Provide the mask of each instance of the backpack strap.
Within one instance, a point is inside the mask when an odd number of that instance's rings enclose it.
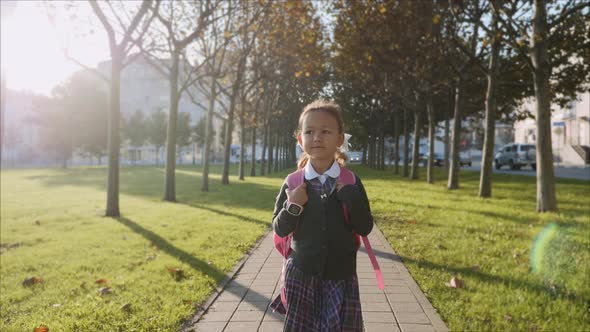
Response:
[[[377,261],[376,257],[369,241],[368,237],[364,236],[362,236],[363,243],[366,249],[373,267],[376,277],[378,288],[383,291],[384,289],[384,283],[381,271]]]
[[[304,183],[304,169],[299,169],[296,171],[291,173],[287,176],[287,180],[286,180],[288,188],[291,190]]]
[[[375,255],[369,240],[367,236],[362,236],[361,238],[371,262],[376,276],[378,287],[380,290],[384,290],[384,283],[381,271],[379,266]],[[356,184],[356,179],[355,174],[346,168],[341,167],[340,171],[341,171],[339,178],[345,184]],[[349,215],[347,206],[343,202],[343,208],[345,220],[346,223],[349,224]]]
[[[354,185],[356,182],[356,178],[353,172],[348,169],[344,167],[340,166],[340,173],[339,178],[343,184],[348,185]]]

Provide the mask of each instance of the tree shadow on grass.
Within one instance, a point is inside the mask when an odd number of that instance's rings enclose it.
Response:
[[[468,267],[455,267],[436,263],[425,260],[419,260],[397,254],[389,253],[374,248],[375,255],[378,257],[402,263],[409,262],[416,264],[421,269],[431,270],[446,273],[451,272],[456,275],[460,275],[464,277],[475,278],[486,283],[496,285],[503,285],[510,288],[516,288],[534,292],[540,295],[548,295],[554,298],[562,298],[577,303],[582,303],[585,299],[573,292],[566,292],[559,289],[552,288],[551,285],[543,285],[516,278],[509,278],[493,275]],[[424,271],[423,275],[430,275],[432,274]],[[358,250],[366,252],[364,248]]]
[[[234,287],[225,287],[230,283],[232,276],[208,264],[204,261],[195,257],[183,250],[177,247],[159,235],[143,227],[130,219],[124,217],[115,218],[116,220],[127,227],[134,232],[142,236],[160,250],[188,265],[192,268],[214,278],[218,286],[223,287],[223,292],[214,295],[216,297],[225,292],[235,295],[241,301],[245,301],[259,306],[262,300],[267,302],[258,309],[264,311],[270,302],[270,298],[251,289],[246,285],[241,284],[234,282],[230,284]],[[191,323],[195,323],[195,317],[187,317],[181,322],[182,326],[181,329],[185,330]],[[197,311],[201,310],[197,307]]]
[[[257,224],[266,226],[270,226],[271,215],[269,213],[269,220],[268,222],[250,217],[217,209],[200,204],[184,202],[179,202],[180,204],[184,204],[192,207],[206,210],[225,216],[233,217],[238,219]]]
[[[201,192],[201,178],[200,169],[195,167],[177,169],[176,176],[176,193],[177,201],[186,202],[189,206],[193,202],[198,202],[202,206],[211,203],[240,207],[272,210],[275,198],[280,188],[280,183],[275,187],[259,183],[238,181],[234,182],[229,185],[222,185],[218,179],[220,175],[216,173],[211,173],[210,178],[209,192]],[[127,195],[157,201],[163,198],[164,168],[149,166],[122,167],[120,175],[120,186],[119,190],[121,195]],[[106,190],[105,186],[107,173],[105,168],[74,168],[63,170],[48,170],[46,175],[37,175],[29,176],[28,179],[39,182],[46,187],[59,187],[63,186],[86,187],[102,191]],[[122,212],[126,208],[122,206]]]
[[[205,274],[211,276],[218,281],[222,279],[225,274],[221,271],[213,267],[206,262],[193,256],[185,251],[175,246],[170,242],[154,232],[149,230],[129,219],[124,217],[120,217],[115,220],[127,227],[134,232],[140,235],[151,242],[156,247],[160,250],[188,265],[192,268]]]

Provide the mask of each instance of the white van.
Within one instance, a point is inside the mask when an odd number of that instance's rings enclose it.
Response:
[[[496,155],[494,161],[496,169],[500,169],[502,166],[507,165],[513,170],[517,170],[524,166],[530,166],[534,170],[536,170],[536,149],[535,145],[531,144],[510,143],[501,148]]]

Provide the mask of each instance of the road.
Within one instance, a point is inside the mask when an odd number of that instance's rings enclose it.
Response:
[[[558,165],[556,162],[555,167],[555,176],[558,178],[566,178],[583,180],[590,181],[590,165],[582,166],[568,166]],[[523,168],[519,170],[510,170],[507,165],[498,170],[494,169],[494,173],[507,174],[511,174],[531,176],[535,176],[536,173],[529,167]],[[475,161],[475,159],[471,167],[462,167],[462,169],[467,169],[475,171],[480,171],[480,161]]]

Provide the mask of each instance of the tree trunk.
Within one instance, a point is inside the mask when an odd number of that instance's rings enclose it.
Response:
[[[274,146],[274,139],[272,130],[273,130],[272,122],[269,122],[268,127],[268,160],[267,165],[266,174],[270,174],[272,172],[272,168],[274,160],[273,152]]]
[[[368,160],[367,156],[368,152],[367,153],[368,148],[368,144],[365,144],[363,148],[362,157],[361,159],[362,165],[368,165],[367,158]]]
[[[267,173],[265,173],[266,169],[265,170],[266,162],[266,152],[268,140],[268,124],[265,124],[263,130],[263,141],[262,152],[260,170],[261,176],[263,176]]]
[[[278,172],[279,166],[279,159],[280,139],[280,127],[281,126],[277,125],[276,139],[275,144],[275,155],[274,159],[273,172]]]
[[[376,135],[372,135],[370,138],[369,153],[369,167],[374,168],[376,167],[376,139],[377,141]]]
[[[547,41],[548,29],[546,9],[546,0],[534,0],[533,32],[531,38],[531,58],[533,65],[534,86],[536,101],[536,121],[537,125],[536,134],[537,140],[536,144],[537,199],[537,212],[556,211],[557,209],[551,135],[551,129],[550,88],[549,81],[552,69],[547,50]]]
[[[64,154],[62,157],[61,162],[61,168],[66,169],[67,169],[67,163],[68,159],[67,155]]]
[[[256,174],[256,147],[257,141],[256,137],[257,133],[257,128],[255,124],[252,128],[251,137],[251,158],[250,176],[255,178]]]
[[[222,180],[222,184],[229,184],[229,179],[230,157],[231,148],[233,133],[233,127],[235,108],[236,101],[241,85],[242,77],[245,70],[244,69],[246,58],[245,56],[242,56],[238,65],[236,79],[233,85],[232,94],[230,98],[230,105],[228,115],[227,130],[225,134],[225,139],[224,156],[223,163]]]
[[[488,82],[486,95],[485,124],[485,129],[484,144],[482,156],[481,167],[479,191],[479,196],[484,198],[491,197],[492,193],[492,183],[495,131],[495,120],[497,108],[496,101],[498,62],[498,58],[501,40],[496,36],[498,29],[498,20],[497,13],[493,10],[492,25],[492,40],[490,57],[489,61],[487,78]]]
[[[400,157],[399,144],[400,129],[399,122],[400,118],[398,110],[397,112],[396,110],[395,115],[394,130],[395,148],[393,156],[394,160],[394,174],[399,175],[399,155]]]
[[[209,103],[209,107],[206,121],[204,154],[203,166],[202,179],[201,191],[205,192],[209,191],[209,181],[208,177],[209,173],[209,161],[210,155],[211,143],[212,122],[214,114],[215,101],[217,97],[216,83],[216,77],[212,77],[211,93]]]
[[[108,166],[107,189],[107,197],[106,216],[111,217],[120,217],[119,202],[119,167],[120,139],[119,133],[120,117],[120,76],[122,68],[122,60],[123,56],[118,50],[112,51],[111,68],[110,97],[110,104],[108,122]]]
[[[245,116],[245,94],[241,101],[241,111],[239,119],[241,131],[240,136],[240,150],[239,173],[239,180],[244,181],[245,165],[245,147],[246,149],[245,143],[246,139]]]
[[[404,133],[404,155],[403,172],[402,176],[404,177],[408,177],[409,175],[409,141],[410,137],[409,122],[409,113],[405,107],[403,111],[404,123],[403,127]]]
[[[455,99],[452,140],[451,149],[451,155],[447,188],[450,189],[459,189],[459,178],[458,180],[460,164],[459,163],[459,147],[461,132],[461,127],[463,103],[463,86],[464,82],[463,77],[459,77],[455,93]]]
[[[421,126],[422,128],[421,118],[422,118],[420,110],[415,110],[414,115],[415,120],[414,123],[414,134],[412,154],[412,164],[410,178],[413,179],[419,179],[418,169],[419,163],[420,162],[419,157],[419,153],[421,133]]]
[[[381,150],[380,148],[381,144],[380,137],[381,136],[377,135],[375,137],[375,143],[373,147],[374,151],[374,167],[377,169],[381,168],[380,167],[380,161],[381,157],[380,154]]]
[[[170,73],[170,106],[167,131],[166,163],[165,168],[166,168],[164,201],[175,202],[175,171],[176,165],[175,161],[176,151],[176,140],[178,105],[179,101],[178,90],[179,60],[179,54],[176,52],[172,52],[172,67]]]
[[[381,131],[380,144],[380,157],[381,155],[380,162],[380,169],[383,170],[385,169],[385,134],[383,130]]]
[[[428,147],[429,153],[428,151],[427,178],[427,183],[434,183],[433,171],[434,163],[434,155],[435,135],[436,125],[435,120],[434,107],[431,95],[427,99],[427,103],[426,108],[427,106],[428,122]]]
[[[444,166],[445,174],[449,174],[450,150],[450,112],[446,112],[449,113],[445,118],[445,124],[444,143]],[[450,111],[450,109],[447,110]]]

